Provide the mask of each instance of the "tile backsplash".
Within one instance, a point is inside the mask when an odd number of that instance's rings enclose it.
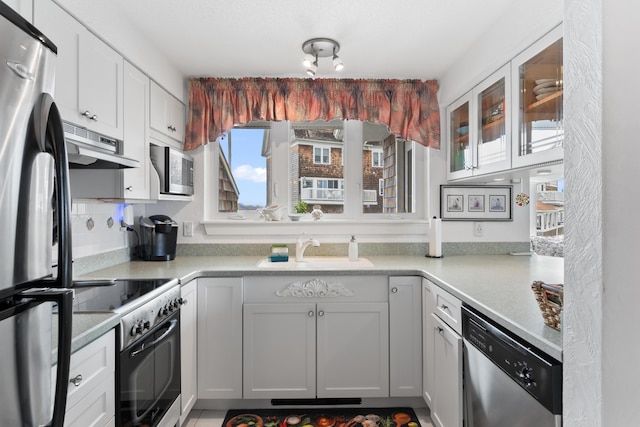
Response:
[[[72,230],[73,258],[78,259],[120,249],[126,249],[131,244],[136,244],[135,235],[131,232],[123,231],[120,224],[123,214],[125,204],[97,202],[73,202],[71,214]],[[140,210],[142,215],[145,208],[132,205],[134,210]]]

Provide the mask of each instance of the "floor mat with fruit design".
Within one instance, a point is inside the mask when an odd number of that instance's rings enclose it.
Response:
[[[222,427],[399,427],[403,426],[410,427],[421,427],[414,411],[410,408],[325,408],[297,409],[231,410],[227,412]]]

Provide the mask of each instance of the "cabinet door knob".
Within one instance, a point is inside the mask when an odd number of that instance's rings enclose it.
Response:
[[[445,311],[449,309],[447,305],[443,304],[440,307],[441,310]]]
[[[80,113],[82,117],[83,116],[87,118],[91,118],[92,115],[91,114],[89,110],[85,110],[85,111]]]
[[[125,188],[127,189],[125,190],[129,191],[133,191],[133,187],[131,186],[129,186]]]
[[[325,312],[324,314],[324,311],[320,310],[318,313],[318,316],[324,316]]]
[[[78,374],[77,376],[71,379],[70,380],[69,382],[73,384],[77,387],[80,386],[81,382],[82,382],[83,378],[81,374]]]
[[[314,310],[313,312],[312,310],[308,312],[308,316],[310,317],[314,317],[314,313],[315,315]]]
[[[396,293],[398,292],[398,288],[397,287],[393,287],[391,290],[392,293]]]
[[[442,334],[444,332],[443,328],[442,328],[438,326],[437,328],[436,326],[436,331],[440,334]]]

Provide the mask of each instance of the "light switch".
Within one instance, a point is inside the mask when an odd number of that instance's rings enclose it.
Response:
[[[193,235],[193,222],[189,221],[185,221],[184,223],[183,221],[183,236],[186,237],[192,237]]]

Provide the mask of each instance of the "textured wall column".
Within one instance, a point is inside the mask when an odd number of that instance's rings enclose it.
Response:
[[[640,121],[638,105],[640,98],[640,84],[637,79],[640,68],[640,30],[639,26],[640,6],[637,2],[602,1],[603,45],[603,130],[602,149],[603,191],[602,203],[603,245],[602,250],[603,270],[602,375],[603,408],[602,413],[603,426],[623,426],[638,425],[640,421],[640,371],[637,366],[640,355],[640,343],[638,331],[640,324],[640,282],[636,268],[639,262],[640,227],[638,221],[640,210]]]
[[[563,404],[564,426],[602,426],[602,301],[603,297],[602,232],[603,211],[602,152],[603,135],[602,76],[602,0],[565,0],[564,25],[564,91],[566,205],[565,242],[565,304],[563,322],[563,353],[564,363]]]

